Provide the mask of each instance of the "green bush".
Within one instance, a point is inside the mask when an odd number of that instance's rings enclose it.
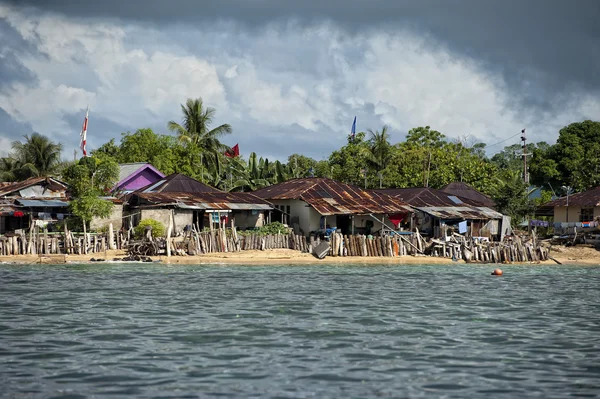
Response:
[[[146,226],[152,226],[152,237],[163,237],[165,234],[165,226],[161,222],[151,219],[144,219],[134,228],[135,237],[139,239],[145,237],[146,231]]]
[[[243,235],[255,234],[264,235],[285,234],[289,234],[292,228],[287,227],[283,224],[279,222],[273,222],[259,228],[243,231],[238,232]]]

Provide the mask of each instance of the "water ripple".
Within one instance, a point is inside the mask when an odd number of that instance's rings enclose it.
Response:
[[[268,266],[182,266],[105,264],[101,265],[0,266],[0,397],[40,398],[155,397],[254,397],[258,398],[443,397],[447,398],[528,397],[600,397],[600,329],[599,296],[600,267],[506,266],[503,278],[489,277],[490,266]]]

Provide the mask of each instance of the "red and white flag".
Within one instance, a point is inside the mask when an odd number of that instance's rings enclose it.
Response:
[[[86,110],[86,114],[80,135],[80,147],[83,153],[83,156],[86,157],[87,155],[86,147],[87,129],[88,123],[89,105]]]

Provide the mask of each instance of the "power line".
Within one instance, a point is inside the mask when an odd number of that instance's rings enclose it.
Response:
[[[518,133],[506,139],[499,142],[495,143],[491,145],[486,145],[486,149],[488,149],[489,148],[505,142],[519,135],[521,133]]]

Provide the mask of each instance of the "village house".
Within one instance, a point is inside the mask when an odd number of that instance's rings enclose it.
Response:
[[[273,209],[270,203],[250,193],[232,192],[224,192],[181,174],[172,174],[154,183],[133,192],[125,196],[125,211],[124,216],[131,216],[125,221],[135,227],[142,219],[153,219],[159,221],[167,227],[172,217],[174,231],[181,234],[187,226],[195,226],[199,231],[214,224],[230,225],[233,220],[236,227],[243,229],[261,227],[266,223],[269,211]]]
[[[116,193],[126,194],[156,182],[164,178],[166,176],[149,163],[139,162],[141,163],[131,163],[119,164],[119,179],[112,191]]]
[[[20,182],[4,183],[0,186],[0,234],[30,227],[32,223],[39,226],[44,227],[63,220],[67,216],[69,203],[66,184],[50,177],[34,177]]]
[[[456,196],[469,201],[474,201],[482,206],[487,207],[495,210],[497,205],[493,199],[486,195],[480,192],[471,186],[463,182],[452,182],[441,188],[440,190],[450,195]]]
[[[401,199],[417,210],[413,220],[413,227],[417,227],[422,234],[434,237],[442,237],[448,234],[449,229],[460,234],[468,234],[475,237],[501,238],[506,234],[510,234],[510,218],[472,199],[449,194],[443,191],[431,188],[416,187],[418,188],[398,188],[374,190],[378,192],[387,194]]]
[[[555,199],[542,205],[536,211],[536,216],[549,216],[553,217],[554,227],[558,232],[564,231],[568,228],[581,228],[587,231],[597,230],[600,219],[600,186],[590,190]]]
[[[115,196],[100,197],[113,203],[113,208],[110,215],[106,218],[93,218],[90,223],[91,230],[99,230],[107,228],[109,224],[113,224],[113,229],[120,230],[123,224],[123,202],[121,197],[138,189],[149,185],[162,179],[166,176],[149,163],[141,162],[137,163],[131,163],[119,164],[119,180],[111,191]]]
[[[383,230],[394,230],[395,226],[390,220],[400,220],[408,217],[414,211],[409,205],[397,198],[380,193],[362,189],[356,186],[343,183],[327,178],[313,178],[294,179],[254,191],[253,194],[272,203],[275,208],[271,220],[280,221],[294,228],[296,233],[307,236],[313,233],[327,233],[329,229],[334,229],[343,234],[370,234]]]

